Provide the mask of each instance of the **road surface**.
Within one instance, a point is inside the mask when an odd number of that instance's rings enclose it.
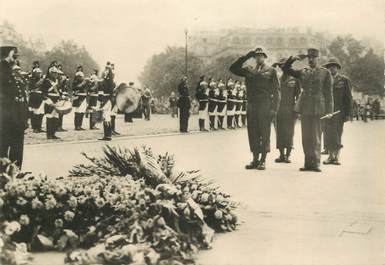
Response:
[[[244,170],[244,166],[250,159],[245,129],[221,132],[134,139],[117,139],[110,144],[131,147],[145,144],[151,146],[154,152],[170,152],[175,154],[177,167],[185,169],[201,169],[204,175],[215,179],[218,184],[236,200],[241,203],[239,214],[242,224],[236,232],[217,235],[212,250],[202,251],[197,256],[197,263],[203,265],[312,265],[340,264],[345,265],[377,265],[384,264],[385,220],[385,174],[384,170],[385,138],[385,122],[376,121],[365,124],[361,122],[347,123],[344,132],[342,156],[342,166],[322,166],[322,173],[302,172],[297,171],[304,164],[300,138],[300,127],[296,126],[295,147],[291,164],[277,164],[273,162],[277,155],[274,146],[274,130],[272,130],[272,153],[269,154],[266,171]],[[26,146],[25,159],[25,170],[36,172],[43,171],[52,176],[66,175],[68,170],[76,163],[85,162],[79,153],[83,151],[97,155],[104,143],[98,142],[75,144],[33,145]],[[37,264],[55,265],[51,255],[37,255]],[[61,260],[54,258],[55,262]]]

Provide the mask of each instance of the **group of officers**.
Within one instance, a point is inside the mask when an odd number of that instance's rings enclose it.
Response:
[[[307,171],[321,172],[320,166],[321,150],[321,136],[324,132],[325,146],[328,151],[329,157],[322,163],[326,164],[340,165],[340,151],[342,147],[341,139],[344,123],[351,118],[352,108],[351,82],[348,77],[340,73],[342,66],[337,59],[332,58],[323,66],[319,66],[319,49],[309,48],[307,54],[283,58],[271,66],[266,64],[267,53],[264,48],[258,47],[235,61],[230,67],[230,71],[234,74],[245,78],[247,101],[246,110],[248,135],[250,150],[253,155],[252,161],[245,168],[264,170],[266,166],[266,157],[270,149],[270,136],[271,124],[274,120],[277,138],[277,149],[281,152],[275,163],[290,163],[290,157],[293,146],[294,129],[296,118],[300,115],[302,134],[302,144],[305,158],[304,165],[300,170]],[[306,57],[309,65],[301,69],[293,69],[294,62],[305,59]],[[255,60],[256,66],[252,67],[244,63],[250,59]]]

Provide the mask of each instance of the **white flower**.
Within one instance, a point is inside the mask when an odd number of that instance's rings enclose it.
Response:
[[[64,214],[64,219],[67,221],[72,221],[75,215],[74,213],[70,211],[66,211]]]
[[[23,198],[22,197],[18,197],[16,201],[16,205],[17,204],[22,206],[28,203],[28,201],[27,201]]]
[[[4,201],[1,197],[0,200],[0,207],[1,209],[4,204]]]
[[[16,232],[20,231],[21,227],[21,226],[17,221],[13,221],[9,223],[8,223],[5,228],[4,230],[5,234],[10,235],[14,234]]]
[[[32,209],[42,209],[44,206],[44,204],[37,198],[36,198],[32,200]]]
[[[30,219],[29,219],[28,215],[21,215],[19,220],[20,224],[25,226],[29,224],[30,223]]]

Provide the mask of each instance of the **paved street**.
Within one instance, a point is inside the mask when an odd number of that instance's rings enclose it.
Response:
[[[385,124],[382,120],[365,124],[361,122],[347,123],[343,139],[342,166],[322,166],[323,173],[305,173],[297,171],[303,164],[302,149],[300,139],[300,126],[296,127],[295,148],[291,164],[277,164],[273,162],[277,155],[275,148],[268,158],[266,171],[244,171],[244,166],[250,159],[245,129],[212,133],[129,139],[116,139],[110,144],[130,147],[145,144],[150,145],[155,152],[170,152],[175,154],[177,167],[185,169],[202,169],[204,175],[215,179],[219,185],[241,203],[239,213],[242,224],[238,231],[217,236],[213,249],[201,252],[198,256],[198,264],[205,265],[309,265],[313,264],[322,265],[375,265],[384,264],[385,186],[384,158],[385,152]],[[104,143],[97,142],[74,144],[30,145],[26,147],[24,170],[36,172],[43,171],[50,175],[66,175],[72,165],[84,161],[80,154],[81,150],[93,154],[98,154]],[[38,255],[36,265],[55,265],[53,260],[60,262],[54,255]],[[275,146],[273,129],[271,147]]]

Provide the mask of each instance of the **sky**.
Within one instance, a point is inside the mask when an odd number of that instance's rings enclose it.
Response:
[[[233,1],[225,0],[22,0],[0,0],[0,20],[6,19],[15,26],[16,30],[28,38],[42,38],[51,47],[64,39],[71,39],[86,47],[101,66],[108,60],[116,64],[117,80],[126,82],[131,81],[136,81],[146,62],[153,54],[163,51],[166,46],[184,45],[184,30],[191,32],[198,30],[212,30],[239,27],[267,28],[274,27],[299,27],[303,28],[312,27],[314,31],[327,31],[333,34],[351,34],[358,38],[370,37],[382,42],[384,41],[384,10],[385,5],[383,0],[240,0]]]

